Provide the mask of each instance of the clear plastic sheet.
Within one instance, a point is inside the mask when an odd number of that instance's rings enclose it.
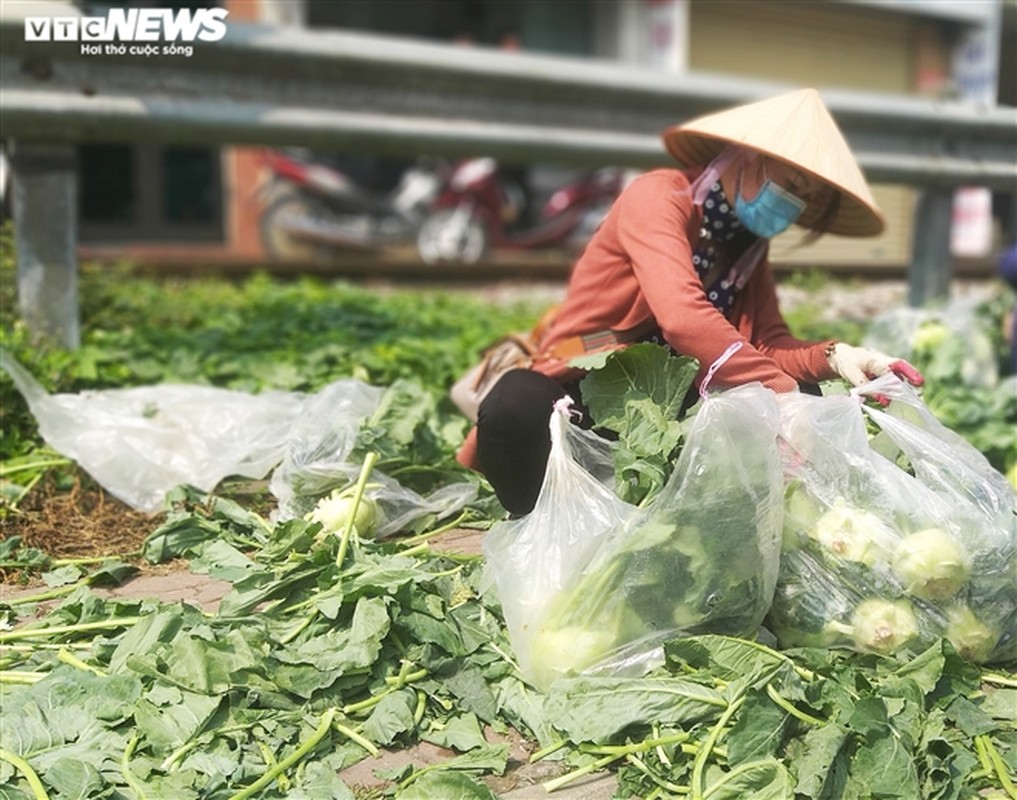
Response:
[[[109,493],[135,509],[151,513],[160,510],[167,492],[185,483],[210,492],[224,477],[235,475],[256,479],[264,477],[284,456],[291,426],[300,415],[303,396],[289,392],[267,392],[257,395],[206,386],[174,384],[56,394],[49,393],[5,351],[1,363],[25,399],[48,446],[75,461]]]
[[[170,384],[50,395],[25,368],[3,350],[2,364],[27,402],[47,445],[76,462],[106,490],[133,508],[153,514],[161,509],[168,491],[185,484],[210,493],[225,477],[239,476],[260,480],[271,473],[269,488],[279,502],[273,517],[282,520],[304,515],[327,493],[355,482],[362,466],[350,459],[359,428],[380,404],[385,390],[353,379],[337,380],[313,394],[274,391],[253,394],[200,385]],[[424,498],[376,469],[367,493],[377,504],[380,518],[375,535],[384,536],[409,527],[413,522],[433,513],[439,518],[455,512],[475,498],[476,488],[467,482],[453,483]]]

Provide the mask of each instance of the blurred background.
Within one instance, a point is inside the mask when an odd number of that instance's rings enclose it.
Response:
[[[1017,102],[1014,44],[1017,39],[1017,0],[461,0],[224,0],[220,3],[68,3],[82,14],[103,14],[110,7],[202,8],[220,4],[229,11],[228,24],[247,22],[285,30],[338,31],[393,37],[502,56],[508,53],[550,55],[639,68],[658,76],[709,75],[839,91],[874,92],[1013,107]],[[570,234],[524,239],[539,222],[548,198],[559,188],[584,183],[577,191],[589,190],[592,170],[504,159],[488,166],[498,170],[500,215],[506,230],[469,250],[469,241],[442,254],[441,230],[431,229],[430,253],[421,253],[415,229],[385,230],[374,217],[370,232],[356,232],[357,219],[340,221],[318,201],[347,179],[358,193],[359,212],[374,204],[416,204],[416,226],[464,160],[433,149],[425,165],[433,184],[401,188],[419,197],[396,196],[421,153],[381,154],[361,150],[184,145],[106,140],[77,147],[79,251],[84,258],[159,263],[274,263],[338,265],[349,252],[363,253],[355,239],[370,236],[373,251],[413,261],[495,260],[507,249],[517,260],[537,254],[565,270],[629,173],[599,176],[582,225]],[[788,234],[773,247],[777,263],[902,275],[912,258],[917,192],[914,186],[880,183],[874,190],[889,224],[882,237],[858,240],[828,236],[807,249],[794,246],[800,235]],[[954,193],[950,246],[955,274],[991,275],[1001,254],[1014,240],[1014,194],[963,188]],[[45,3],[47,13],[59,13],[59,3]],[[523,246],[512,238],[522,232]]]

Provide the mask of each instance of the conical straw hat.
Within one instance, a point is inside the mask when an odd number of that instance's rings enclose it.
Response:
[[[861,171],[844,137],[815,89],[804,89],[697,118],[664,131],[663,140],[669,152],[685,167],[707,164],[730,144],[746,147],[798,167],[829,184],[842,194],[839,208],[834,218],[824,227],[827,232],[851,236],[869,236],[878,234],[884,229],[884,220]],[[810,203],[796,223],[806,228],[815,228],[820,222],[824,210]]]

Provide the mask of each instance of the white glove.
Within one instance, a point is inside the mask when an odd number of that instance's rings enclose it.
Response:
[[[924,381],[923,376],[907,361],[889,356],[877,351],[853,346],[842,343],[837,343],[827,350],[828,361],[832,369],[840,376],[855,386],[863,384],[874,378],[891,372],[915,386],[920,386]]]

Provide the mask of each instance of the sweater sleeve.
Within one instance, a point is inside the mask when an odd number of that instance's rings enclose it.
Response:
[[[776,391],[793,391],[797,386],[796,381],[782,370],[773,359],[756,348],[710,302],[692,263],[692,247],[686,232],[693,209],[687,181],[672,176],[681,174],[660,172],[644,175],[632,183],[618,200],[615,220],[619,241],[629,260],[648,305],[667,342],[679,353],[696,358],[700,364],[700,381],[709,367],[734,343],[743,345],[716,372],[712,380],[717,386],[731,386],[757,381]]]
[[[780,312],[775,283],[770,265],[764,261],[755,271],[745,290],[748,294],[745,312],[753,314],[752,337],[754,346],[761,352],[770,357],[780,369],[798,381],[815,383],[835,378],[836,374],[829,365],[825,351],[832,340],[814,341],[801,340],[792,335],[783,316]]]

